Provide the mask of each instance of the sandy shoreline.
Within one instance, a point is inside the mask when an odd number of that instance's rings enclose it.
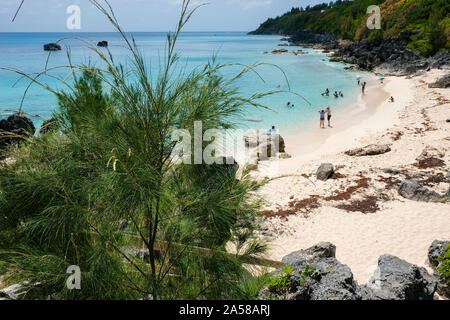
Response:
[[[279,161],[262,161],[258,170],[253,173],[256,179],[275,178],[257,192],[266,202],[265,211],[275,213],[289,210],[291,214],[265,219],[263,236],[269,241],[270,250],[268,257],[277,261],[290,252],[307,248],[321,241],[328,241],[337,245],[337,258],[352,269],[356,280],[361,284],[366,283],[374,271],[379,257],[386,253],[395,255],[412,263],[429,268],[427,264],[427,251],[433,240],[450,240],[450,204],[414,202],[403,198],[397,192],[398,184],[406,178],[415,177],[429,189],[444,194],[450,186],[448,177],[450,158],[450,125],[444,121],[450,117],[450,94],[448,89],[430,89],[427,85],[444,74],[442,70],[434,70],[423,75],[408,79],[401,77],[387,77],[385,84],[368,88],[368,94],[364,97],[365,109],[354,108],[346,114],[333,116],[333,129],[319,129],[319,123],[302,137],[290,136],[285,137],[288,152],[293,158]],[[352,157],[345,155],[344,151],[370,144],[390,144],[392,151],[381,155],[366,157]],[[316,180],[315,173],[321,163],[332,163],[339,168],[337,177],[324,182]],[[417,167],[418,159],[424,151],[443,162],[437,166]],[[395,174],[384,172],[385,167],[400,170]],[[396,103],[390,103],[386,100],[393,94]],[[362,211],[368,210],[373,212],[358,212],[359,206]]]

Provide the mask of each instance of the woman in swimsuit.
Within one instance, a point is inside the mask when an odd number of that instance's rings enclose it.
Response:
[[[325,128],[325,112],[326,111],[323,110],[319,111],[320,115],[320,126],[321,128]]]

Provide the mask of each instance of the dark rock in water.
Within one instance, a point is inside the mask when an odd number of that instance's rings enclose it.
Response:
[[[307,249],[294,252],[282,258],[282,262],[288,265],[292,265],[301,260],[308,260],[318,258],[335,258],[336,252],[336,247],[334,244],[327,242],[323,242]]]
[[[59,129],[57,120],[52,118],[52,119],[45,120],[39,130],[39,134],[45,134],[49,132],[54,132],[58,130]]]
[[[17,114],[13,114],[7,118],[0,120],[0,148],[3,148],[7,146],[18,142],[35,133],[35,128],[33,122],[28,118],[22,115]]]
[[[353,156],[372,156],[377,155],[384,154],[391,151],[390,145],[378,145],[372,144],[374,145],[369,145],[363,148],[359,148],[351,150],[345,152],[346,155]]]
[[[326,181],[327,180],[332,177],[332,176],[334,173],[334,169],[333,164],[327,163],[323,163],[325,164],[321,164],[316,173],[316,176],[318,180]]]
[[[44,46],[44,50],[47,51],[58,51],[62,50],[61,46],[59,44],[53,43],[48,43],[50,44],[45,44]]]
[[[409,263],[394,256],[388,255],[384,255],[379,258],[378,267],[366,286],[361,289],[363,299],[372,300],[432,300],[437,288],[437,282],[425,269]]]
[[[410,200],[425,202],[432,202],[441,201],[443,197],[437,193],[426,188],[421,185],[415,180],[409,179],[411,180],[404,180],[401,184],[397,192],[403,197]]]
[[[108,47],[108,41],[102,41],[98,42],[97,46],[100,47]]]
[[[450,278],[442,274],[439,270],[444,264],[444,256],[447,250],[447,248],[450,244],[450,241],[439,241],[437,240],[433,242],[428,251],[428,256],[430,264],[434,270],[433,276],[434,275],[438,282],[437,289],[438,294],[446,298],[450,298]]]
[[[435,82],[429,85],[430,88],[449,88],[450,86],[450,73],[447,73],[447,74]]]

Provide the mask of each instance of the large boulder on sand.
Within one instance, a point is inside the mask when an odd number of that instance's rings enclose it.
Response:
[[[429,84],[430,89],[431,88],[449,88],[450,86],[450,73],[445,74],[443,77],[439,79],[436,82]]]
[[[362,148],[358,148],[350,150],[345,152],[346,155],[353,156],[372,156],[377,155],[384,154],[391,151],[390,145],[381,145],[371,144],[373,145],[369,145]]]
[[[446,252],[450,244],[450,241],[441,241],[435,240],[432,244],[429,249],[428,254],[429,262],[434,270],[433,274],[436,278],[438,282],[437,289],[438,294],[449,299],[450,299],[450,277],[446,276],[439,271],[446,261],[448,262],[449,257],[445,257]]]
[[[425,202],[435,202],[440,201],[444,198],[439,194],[426,188],[421,185],[415,180],[411,179],[408,180],[404,180],[401,184],[397,192],[403,197],[410,200]]]
[[[323,163],[325,164],[321,164],[316,173],[316,178],[319,180],[325,181],[332,177],[332,176],[334,173],[334,168],[333,164],[327,163]]]
[[[256,155],[259,160],[263,158],[275,156],[278,153],[284,153],[286,147],[284,139],[280,134],[276,133],[269,133],[263,130],[256,130],[246,133],[244,136],[245,145],[247,148],[254,149]]]
[[[378,267],[366,286],[362,288],[363,299],[372,300],[433,300],[437,287],[437,280],[429,274],[426,269],[409,263],[394,256],[386,254],[380,257],[378,263]]]

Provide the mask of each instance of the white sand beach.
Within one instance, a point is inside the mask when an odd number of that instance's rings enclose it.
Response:
[[[368,88],[367,93],[362,99],[365,103],[350,110],[345,114],[333,114],[332,123],[333,128],[319,129],[319,120],[316,126],[312,126],[307,135],[285,137],[287,151],[293,158],[277,161],[261,161],[258,169],[251,174],[258,179],[273,178],[257,192],[265,199],[265,214],[272,217],[265,219],[263,235],[270,245],[269,258],[277,260],[294,251],[307,248],[322,241],[332,242],[337,248],[337,259],[351,268],[358,283],[363,284],[367,282],[375,270],[378,258],[384,254],[389,253],[417,265],[427,267],[427,251],[433,240],[450,240],[450,204],[419,202],[408,200],[400,196],[397,190],[401,181],[412,177],[431,190],[444,194],[449,190],[450,144],[450,123],[445,123],[450,117],[450,91],[446,89],[430,89],[428,85],[444,75],[445,71],[433,70],[422,75],[410,78],[396,77],[387,77],[383,84]],[[354,157],[343,154],[347,150],[371,144],[388,144],[392,150],[384,154],[372,156]],[[334,177],[324,182],[316,179],[315,174],[321,163],[332,163],[337,171]],[[391,94],[395,99],[394,103],[387,102]]]

